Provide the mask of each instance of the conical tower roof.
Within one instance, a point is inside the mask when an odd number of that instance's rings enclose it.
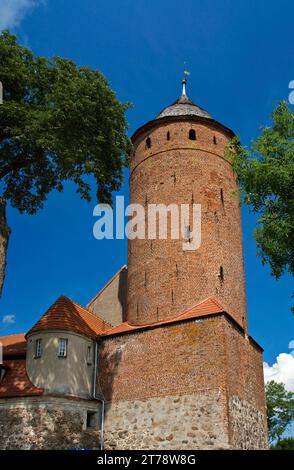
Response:
[[[187,96],[186,91],[186,79],[183,79],[182,82],[183,87],[182,94],[174,103],[167,107],[162,110],[156,119],[159,119],[164,117],[173,116],[197,116],[211,119],[211,116],[203,109],[195,103]]]

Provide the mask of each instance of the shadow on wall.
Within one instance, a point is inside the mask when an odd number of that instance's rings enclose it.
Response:
[[[118,298],[118,300],[122,309],[122,322],[124,322],[127,320],[126,309],[126,303],[127,283],[127,269],[122,269],[119,274]]]
[[[122,356],[122,349],[119,347],[114,350],[108,347],[110,342],[106,341],[99,344],[98,374],[97,375],[97,395],[102,399],[109,403],[112,400],[114,381],[118,371]],[[107,405],[105,411],[105,417],[107,413]]]

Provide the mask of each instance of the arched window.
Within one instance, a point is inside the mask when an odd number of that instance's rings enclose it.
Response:
[[[146,140],[146,146],[149,150],[151,147],[151,139],[149,136]]]
[[[167,139],[169,142],[170,138],[170,133],[168,130],[167,135]]]
[[[196,131],[194,129],[190,129],[189,132],[189,139],[192,140],[196,140]]]

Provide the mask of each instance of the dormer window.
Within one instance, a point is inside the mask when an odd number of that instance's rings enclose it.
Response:
[[[67,357],[67,348],[68,340],[63,338],[60,338],[58,344],[58,357],[65,358]]]
[[[194,129],[190,129],[189,132],[189,139],[192,140],[196,140],[196,131]]]
[[[36,359],[41,358],[42,354],[42,340],[39,338],[40,339],[36,339],[35,344],[35,357]]]

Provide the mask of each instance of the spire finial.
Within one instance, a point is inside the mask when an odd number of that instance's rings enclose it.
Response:
[[[187,81],[186,78],[183,78],[182,81],[182,96],[185,95],[183,96],[187,96],[186,93],[186,85]]]
[[[182,95],[187,96],[186,93],[186,89],[187,79],[186,77],[190,75],[190,72],[187,70],[186,66],[186,62],[184,62],[184,70],[183,72],[184,76],[182,80]]]

